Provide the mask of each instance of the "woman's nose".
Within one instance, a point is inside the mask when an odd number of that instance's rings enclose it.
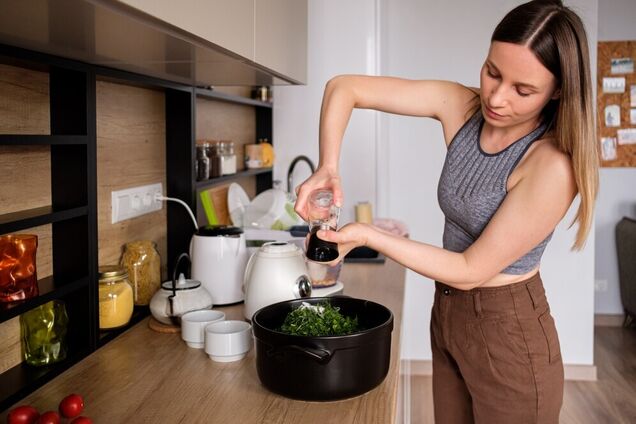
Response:
[[[500,107],[505,105],[506,100],[505,89],[503,84],[498,84],[500,85],[495,86],[491,92],[488,98],[489,102],[489,106],[494,107]]]

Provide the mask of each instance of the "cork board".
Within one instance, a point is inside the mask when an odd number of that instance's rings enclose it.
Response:
[[[626,41],[598,42],[597,83],[597,137],[601,147],[601,167],[636,167],[636,72],[634,72],[634,62],[636,62],[636,40]],[[624,78],[624,88],[621,92],[620,85]]]

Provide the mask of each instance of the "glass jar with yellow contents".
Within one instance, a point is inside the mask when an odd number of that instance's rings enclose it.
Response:
[[[104,330],[117,328],[125,325],[129,322],[133,312],[133,290],[128,278],[128,274],[126,270],[118,266],[105,266],[99,268],[99,328]]]
[[[135,305],[148,305],[154,293],[160,289],[161,285],[161,260],[155,243],[147,240],[142,240],[126,243],[120,264],[129,274],[129,280],[133,288]]]

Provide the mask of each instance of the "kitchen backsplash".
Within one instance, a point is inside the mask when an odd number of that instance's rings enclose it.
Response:
[[[161,211],[113,224],[111,224],[111,191],[148,184],[162,182],[165,192],[166,182],[165,129],[165,107],[164,94],[160,91],[98,80],[96,89],[97,109],[97,177],[99,265],[117,264],[121,255],[123,245],[127,242],[141,239],[154,241],[157,245],[162,261],[163,276],[166,277],[167,251],[167,218],[165,205]]]

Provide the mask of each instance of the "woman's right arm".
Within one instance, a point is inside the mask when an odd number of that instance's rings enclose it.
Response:
[[[318,170],[297,189],[296,211],[305,219],[307,218],[307,200],[310,192],[320,188],[327,188],[333,191],[336,205],[341,206],[343,201],[339,173],[339,159],[342,140],[353,109],[371,109],[394,114],[434,118],[441,121],[448,144],[448,132],[454,128],[458,129],[463,123],[471,100],[475,95],[473,90],[454,82],[429,80],[410,80],[401,78],[357,75],[341,75],[330,80],[326,85],[321,110],[319,133],[320,150]]]

